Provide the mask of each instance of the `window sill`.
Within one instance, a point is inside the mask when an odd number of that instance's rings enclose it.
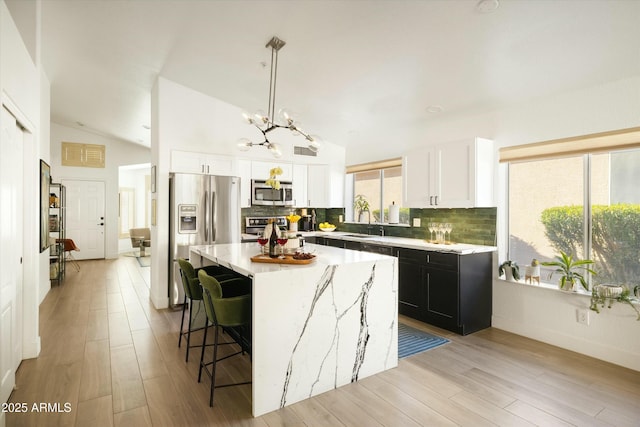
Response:
[[[576,291],[572,291],[564,290],[560,289],[558,285],[544,282],[540,282],[540,284],[534,283],[526,283],[522,280],[516,281],[511,281],[501,278],[496,278],[498,281],[511,284],[515,284],[524,286],[529,287],[545,289],[551,291],[561,292],[565,294],[571,294],[580,295],[584,296],[591,297],[591,291],[586,291],[581,288]]]
[[[551,291],[560,292],[564,294],[571,295],[576,295],[585,296],[591,298],[592,294],[591,291],[587,291],[581,288],[576,291],[568,291],[560,289],[557,284],[553,284],[541,282],[540,284],[526,283],[522,280],[518,281],[509,281],[505,279],[501,278],[496,278],[495,280],[505,283],[512,284],[520,285],[528,287],[539,288]],[[636,297],[631,297],[631,304],[640,306],[640,300]]]

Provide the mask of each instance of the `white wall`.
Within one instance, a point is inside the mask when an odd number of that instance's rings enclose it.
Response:
[[[626,79],[533,101],[492,113],[454,119],[437,125],[430,124],[422,129],[420,136],[422,143],[444,142],[477,136],[493,139],[498,147],[509,146],[640,126],[640,76]],[[591,311],[591,326],[584,326],[576,323],[576,307],[588,307],[589,298],[530,286],[515,285],[496,279],[494,285],[493,326],[640,371],[640,340],[636,339],[639,324],[635,320],[635,313],[628,307],[617,306],[610,310],[606,309],[600,314]],[[507,237],[506,232],[505,175],[501,172],[497,176],[499,257],[502,261],[506,258]]]
[[[105,235],[105,257],[109,259],[118,257],[118,192],[119,166],[144,163],[150,162],[150,149],[145,147],[123,141],[51,122],[51,175],[54,182],[59,182],[63,179],[105,181],[105,208],[106,212]],[[66,167],[61,165],[61,142],[69,142],[106,145],[105,168]]]
[[[9,11],[4,1],[0,1],[0,102],[7,107],[25,128],[28,134],[24,147],[24,176],[23,189],[24,203],[23,282],[23,359],[35,357],[40,353],[39,322],[38,306],[49,288],[49,251],[39,252],[39,233],[33,230],[39,230],[39,158],[49,161],[48,140],[43,139],[48,136],[49,86],[46,76],[42,73],[38,55],[33,59],[24,43]],[[39,26],[39,3],[27,14],[23,14],[21,20],[31,20],[33,29]],[[38,47],[40,42],[38,34],[32,34],[31,45]]]

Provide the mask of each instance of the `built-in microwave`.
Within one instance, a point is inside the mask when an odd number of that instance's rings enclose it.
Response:
[[[288,181],[280,181],[280,189],[277,190],[266,184],[266,180],[252,180],[251,185],[251,195],[252,205],[263,206],[294,206],[292,182]]]

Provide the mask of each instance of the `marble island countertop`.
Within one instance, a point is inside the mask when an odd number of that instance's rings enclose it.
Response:
[[[395,367],[398,363],[398,258],[374,253],[310,244],[304,248],[317,254],[316,260],[307,265],[253,263],[250,258],[260,252],[259,244],[251,242],[190,247],[190,260],[196,268],[213,264],[223,265],[252,278],[251,364],[252,368],[252,414],[258,416]]]
[[[431,243],[424,239],[409,238],[403,237],[371,235],[338,231],[330,232],[315,231],[317,232],[304,232],[298,233],[305,237],[324,237],[333,239],[353,241],[363,243],[412,249],[441,252],[456,253],[462,255],[485,252],[494,252],[498,248],[494,246],[486,246],[462,243],[444,244]],[[257,236],[247,235],[243,235],[243,239],[248,240],[252,238],[257,239]]]
[[[260,248],[257,243],[249,242],[250,243],[190,246],[190,251],[201,256],[240,273],[244,275],[252,277],[259,273],[265,273],[289,269],[301,269],[308,268],[318,265],[330,266],[375,261],[386,258],[389,256],[374,253],[341,249],[323,245],[305,244],[305,251],[316,255],[315,261],[308,264],[292,264],[260,263],[251,261],[251,257],[260,254]]]

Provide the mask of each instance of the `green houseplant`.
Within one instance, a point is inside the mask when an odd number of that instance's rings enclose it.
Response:
[[[601,284],[593,287],[590,306],[590,309],[598,313],[600,313],[598,306],[611,308],[614,302],[619,302],[628,304],[636,313],[637,317],[636,320],[640,321],[640,311],[634,304],[635,298],[632,297],[629,287],[622,285],[618,286],[614,285]],[[634,290],[639,288],[637,285]]]
[[[359,194],[355,196],[354,201],[354,209],[356,213],[356,215],[355,219],[359,222],[360,222],[360,217],[362,213],[366,212],[370,212],[370,206],[368,201],[364,195],[360,194]]]
[[[508,260],[503,262],[503,263],[499,265],[499,276],[505,275],[506,280],[512,281],[514,280],[516,281],[520,279],[520,273],[518,264],[514,261]]]
[[[560,289],[564,289],[566,285],[569,290],[573,290],[577,280],[585,290],[588,290],[588,286],[585,279],[586,274],[596,275],[598,273],[586,266],[593,264],[595,262],[589,259],[581,260],[574,260],[572,255],[568,255],[561,250],[559,255],[555,257],[555,261],[542,262],[542,265],[556,267],[556,269],[550,273],[549,278],[555,273],[560,273]]]

